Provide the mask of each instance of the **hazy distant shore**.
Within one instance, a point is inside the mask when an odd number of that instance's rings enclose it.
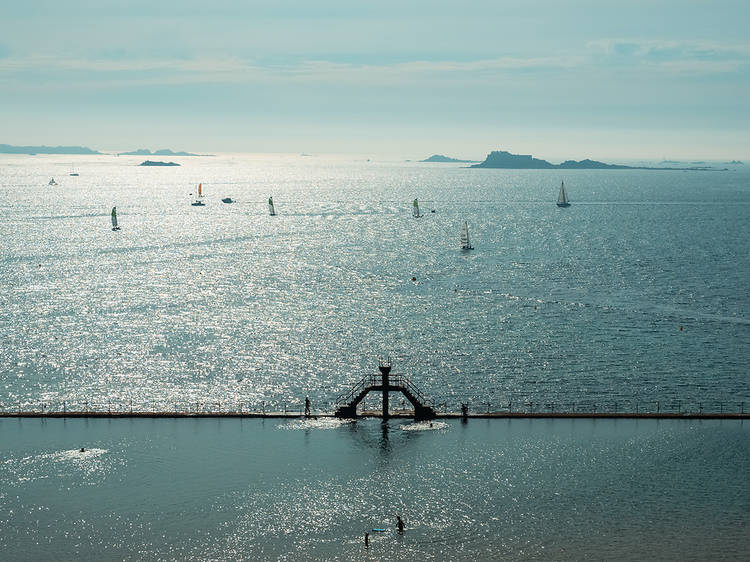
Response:
[[[590,170],[594,169],[605,170],[657,170],[706,171],[719,170],[712,166],[665,167],[632,166],[606,163],[589,159],[577,161],[573,160],[568,160],[558,164],[553,164],[546,160],[535,158],[530,155],[519,155],[504,151],[492,151],[483,162],[470,166],[472,168],[517,169],[537,169]]]

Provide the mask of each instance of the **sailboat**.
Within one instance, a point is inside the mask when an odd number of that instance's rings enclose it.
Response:
[[[461,245],[461,249],[466,250],[472,250],[474,249],[470,242],[467,222],[465,221],[461,229],[460,238]]]
[[[268,203],[270,216],[276,216],[275,208],[274,205],[272,197],[269,197]]]
[[[116,207],[113,207],[111,212],[112,230],[113,231],[118,231],[121,229],[118,225],[116,209]]]
[[[53,179],[55,178],[51,178],[48,184],[48,185],[52,186],[57,185],[57,182]]]
[[[557,205],[559,207],[569,207],[570,203],[568,197],[567,192],[564,185],[564,180],[561,184],[560,191],[558,196]]]
[[[423,216],[420,212],[418,203],[418,199],[415,198],[413,202],[413,217],[415,218],[419,218]]]
[[[75,171],[73,164],[71,164],[71,171],[69,175],[72,176],[79,176],[79,173]]]
[[[190,205],[195,206],[203,206],[205,205],[201,199],[203,198],[202,187],[202,183],[199,183],[198,188],[198,192],[197,199]]]

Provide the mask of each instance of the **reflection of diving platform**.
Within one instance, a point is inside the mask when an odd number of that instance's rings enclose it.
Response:
[[[414,409],[414,419],[419,420],[427,420],[435,418],[435,412],[433,408],[426,404],[426,399],[418,388],[405,375],[390,375],[391,364],[389,360],[379,364],[380,375],[369,375],[360,380],[350,391],[340,396],[337,400],[338,407],[335,412],[335,417],[346,418],[357,418],[357,406],[369,392],[382,392],[382,417],[384,421],[389,418],[389,392],[401,392],[412,405]]]

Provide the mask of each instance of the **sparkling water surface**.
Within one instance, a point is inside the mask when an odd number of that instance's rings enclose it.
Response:
[[[490,170],[407,162],[372,162],[347,156],[232,155],[208,158],[177,158],[182,167],[138,167],[139,157],[0,156],[0,279],[3,287],[0,310],[0,404],[5,408],[61,407],[61,403],[120,408],[132,401],[140,408],[232,407],[297,407],[308,394],[315,408],[327,410],[337,395],[374,368],[377,356],[392,356],[396,371],[410,375],[433,401],[451,410],[468,401],[473,408],[528,403],[629,408],[681,402],[685,408],[737,410],[750,403],[750,286],[750,174],[740,168],[717,172],[635,171]],[[565,179],[573,205],[565,210],[554,205],[560,180]],[[468,222],[475,251],[459,250],[459,226]],[[203,183],[206,207],[191,207],[199,181]],[[122,231],[111,232],[109,212],[116,204]],[[411,201],[418,196],[425,217],[411,218]],[[279,216],[269,217],[265,201],[273,194]],[[72,164],[81,176],[68,176]],[[237,203],[220,203],[228,195]]]
[[[299,407],[308,394],[316,411],[331,409],[331,402],[386,355],[437,404],[456,411],[462,401],[477,409],[554,403],[556,408],[652,408],[655,402],[691,409],[736,411],[750,406],[750,290],[750,175],[739,168],[725,172],[569,171],[507,171],[326,156],[229,155],[212,158],[179,158],[180,168],[142,168],[135,157],[0,157],[0,408],[68,407],[190,409]],[[417,424],[401,421],[272,420],[0,419],[0,553],[12,560],[71,559],[405,559],[748,559],[750,498],[746,482],[750,452],[747,425],[739,421],[571,420],[479,420]],[[573,206],[560,210],[554,204],[560,180],[565,179]],[[459,250],[459,226],[467,220],[475,251]],[[387,528],[364,550],[363,533],[374,526]],[[191,207],[198,182],[203,182],[206,207]],[[116,204],[122,231],[111,232],[109,212]],[[411,218],[412,198],[418,197],[425,217]],[[403,537],[394,531],[396,514],[408,525]],[[265,203],[272,194],[279,214],[270,218]]]
[[[750,442],[747,424],[738,421],[632,420],[469,420],[414,425],[410,422],[366,420],[349,423],[328,419],[288,421],[249,419],[198,420],[0,419],[0,549],[7,560],[80,559],[113,560],[233,559],[328,560],[378,559],[411,560],[579,560],[583,559],[746,560],[750,555],[750,493],[747,484]],[[369,549],[364,548],[364,532],[385,527],[385,533],[372,533]],[[395,529],[397,514],[407,523],[402,536]]]

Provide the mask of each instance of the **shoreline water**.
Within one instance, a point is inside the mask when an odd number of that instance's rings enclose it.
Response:
[[[612,420],[512,420],[465,424],[456,419],[434,423],[410,423],[403,419],[320,420],[208,419],[22,419],[0,418],[3,440],[0,468],[0,548],[10,559],[141,559],[145,560],[262,559],[305,560],[358,559],[364,554],[363,532],[384,527],[387,533],[372,537],[366,554],[374,559],[487,559],[540,560],[581,559],[747,559],[748,550],[746,516],[750,503],[744,475],[750,453],[749,426],[740,421]],[[396,533],[397,514],[407,524],[403,535]]]

